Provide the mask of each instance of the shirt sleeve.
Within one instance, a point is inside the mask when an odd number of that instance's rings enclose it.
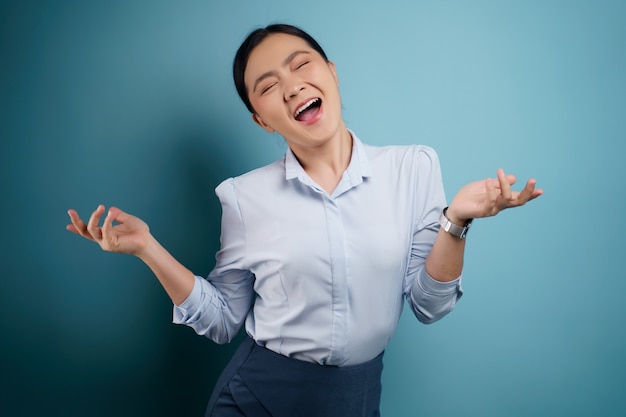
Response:
[[[253,284],[254,276],[245,266],[245,258],[246,246],[244,225],[242,219],[234,188],[234,181],[231,177],[216,188],[216,193],[222,205],[221,248],[216,255],[216,264],[206,280],[196,275],[193,290],[185,301],[178,306],[174,304],[173,322],[177,324],[184,324],[194,329],[199,335],[203,335],[218,343],[228,343],[235,337],[242,325],[252,305],[254,294]]]
[[[415,171],[415,197],[413,215],[413,233],[410,256],[405,283],[405,296],[412,310],[420,322],[427,323],[432,323],[440,319],[454,309],[456,303],[463,293],[461,285],[461,276],[451,282],[438,282],[427,273],[425,266],[425,261],[431,250],[439,230],[439,217],[446,204],[445,195],[438,156],[432,148],[418,145],[417,150]]]

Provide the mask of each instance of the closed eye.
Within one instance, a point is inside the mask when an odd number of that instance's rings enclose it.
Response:
[[[309,63],[309,61],[305,61],[301,63],[302,64],[297,65],[296,69],[300,69],[301,68],[307,64]]]
[[[275,83],[273,83],[262,89],[260,94],[263,95],[269,91],[270,90],[277,84]]]

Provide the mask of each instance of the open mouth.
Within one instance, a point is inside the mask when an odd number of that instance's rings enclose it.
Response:
[[[298,107],[294,113],[294,117],[297,121],[301,121],[305,122],[313,119],[321,107],[322,101],[320,98],[312,98]]]

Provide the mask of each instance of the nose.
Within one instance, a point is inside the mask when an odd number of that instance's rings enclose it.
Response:
[[[293,80],[291,83],[286,85],[284,92],[284,97],[285,101],[289,101],[291,99],[296,96],[305,88],[303,83],[301,81],[297,80]]]

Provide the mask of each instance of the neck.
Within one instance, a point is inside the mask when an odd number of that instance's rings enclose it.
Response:
[[[330,195],[339,183],[350,162],[351,158],[353,142],[351,134],[344,125],[332,138],[322,145],[312,148],[292,148],[292,150],[307,174],[321,187]]]

